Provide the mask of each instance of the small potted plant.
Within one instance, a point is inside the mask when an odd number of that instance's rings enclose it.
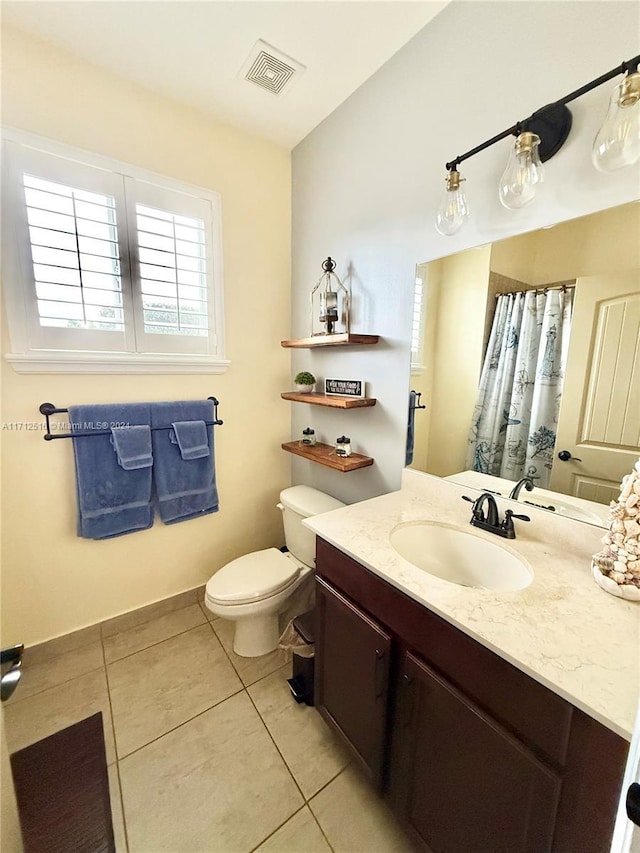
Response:
[[[294,378],[294,382],[297,392],[304,393],[312,392],[316,382],[316,378],[309,371],[300,371]]]

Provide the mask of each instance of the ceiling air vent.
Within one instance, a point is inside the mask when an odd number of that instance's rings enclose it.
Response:
[[[292,82],[304,72],[305,66],[280,51],[262,40],[258,40],[254,46],[247,60],[240,71],[239,76],[277,95],[281,95],[286,88],[290,88]]]

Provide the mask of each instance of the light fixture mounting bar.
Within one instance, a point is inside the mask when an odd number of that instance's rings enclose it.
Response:
[[[631,59],[623,62],[620,65],[560,99],[537,110],[528,117],[461,155],[446,163],[446,170],[451,171],[456,170],[459,164],[496,143],[509,136],[519,134],[530,123],[540,119],[543,115],[567,106],[565,105],[621,74],[636,71],[640,65],[640,54]],[[565,109],[565,113],[569,113],[568,127],[560,128],[558,132],[568,134],[571,124],[569,111]],[[554,147],[554,154],[565,140],[561,139],[560,144]],[[550,155],[542,159],[549,159]]]

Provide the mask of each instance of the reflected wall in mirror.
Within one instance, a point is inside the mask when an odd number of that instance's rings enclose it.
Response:
[[[507,497],[520,476],[533,476],[534,491],[521,491],[518,499],[593,523],[606,523],[608,501],[617,497],[621,478],[631,470],[640,453],[640,203],[636,202],[416,266],[416,293],[422,296],[419,340],[414,331],[411,388],[420,394],[424,409],[414,411],[412,467],[480,489],[491,489]],[[494,445],[484,444],[476,459],[469,446],[471,426],[478,423],[478,390],[495,314],[498,294],[538,291],[538,296],[527,295],[527,301],[545,302],[544,288],[569,286],[574,298],[568,345],[562,355],[566,368],[555,410],[547,414],[549,435],[555,433],[555,444],[532,460],[532,438],[506,439],[520,415],[511,402],[495,413],[496,435],[501,432],[505,458],[510,454],[522,467],[494,464]],[[541,360],[545,355],[549,375],[559,370],[560,347],[554,368],[548,345],[560,327],[556,321],[550,336],[542,326]],[[515,362],[514,375],[532,383],[534,378]],[[488,353],[498,353],[492,343]]]

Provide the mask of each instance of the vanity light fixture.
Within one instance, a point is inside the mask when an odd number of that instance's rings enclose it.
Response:
[[[350,292],[335,273],[336,262],[329,256],[322,264],[323,274],[314,287],[310,295],[311,318],[311,336],[350,333]],[[315,323],[316,318],[324,326],[319,332]]]
[[[454,234],[461,228],[469,214],[469,209],[466,197],[460,185],[464,180],[458,171],[454,169],[447,173],[445,190],[436,214],[436,228],[443,236],[450,236]]]
[[[544,179],[544,172],[539,153],[540,137],[531,131],[523,131],[516,138],[515,144],[511,150],[507,166],[500,180],[499,189],[499,200],[506,209],[518,209],[530,203],[534,198],[537,187]]]
[[[460,188],[461,177],[458,168],[460,163],[511,135],[516,137],[507,166],[500,180],[498,195],[501,203],[508,209],[519,209],[533,200],[537,187],[543,180],[543,163],[555,155],[566,141],[572,126],[572,116],[567,104],[621,74],[626,75],[615,87],[606,119],[594,142],[593,157],[596,167],[602,171],[612,171],[635,164],[640,157],[640,56],[638,55],[564,97],[537,110],[530,116],[447,163],[446,191],[436,213],[435,226],[439,233],[449,237],[459,230],[469,214],[468,204]]]

